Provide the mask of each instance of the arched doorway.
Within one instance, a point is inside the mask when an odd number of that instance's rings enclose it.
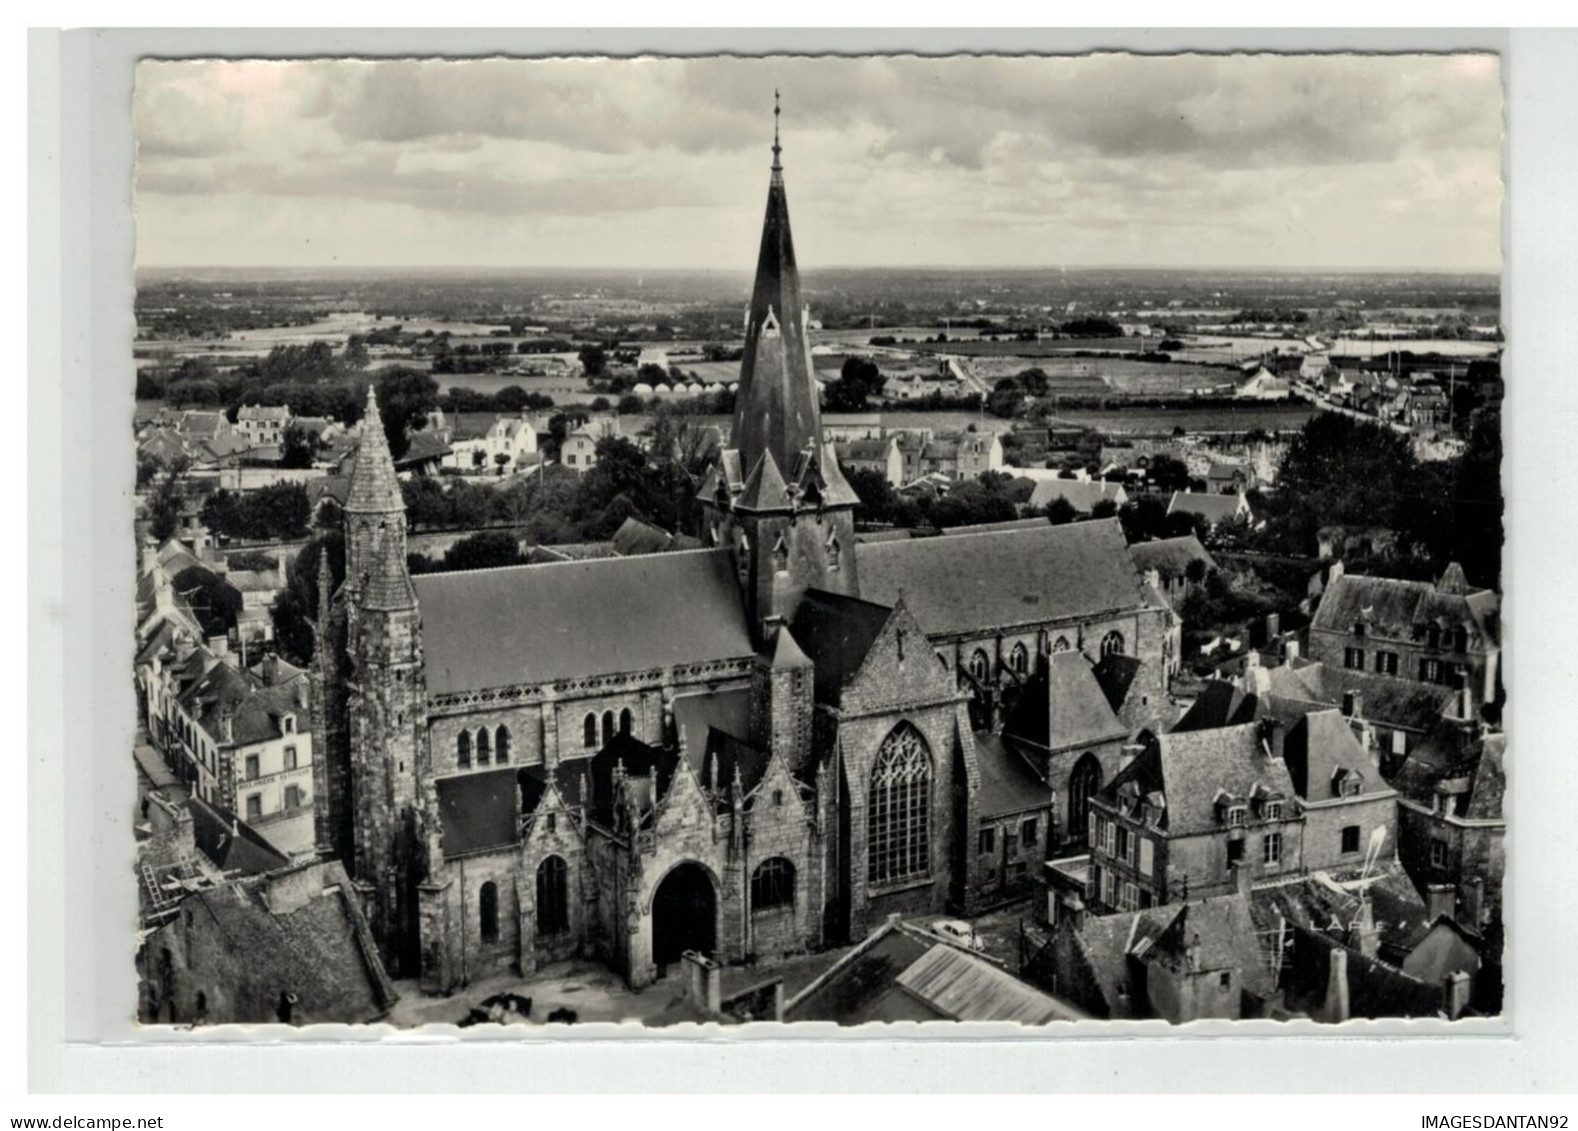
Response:
[[[652,955],[654,963],[661,967],[676,963],[684,952],[692,950],[711,955],[716,946],[716,893],[711,879],[706,870],[696,863],[688,862],[676,866],[659,884],[653,899]]]

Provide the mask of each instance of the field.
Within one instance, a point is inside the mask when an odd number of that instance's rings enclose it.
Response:
[[[1299,429],[1316,411],[1313,407],[1302,404],[1272,406],[1247,404],[1243,407],[1227,406],[1160,408],[1128,408],[1105,410],[1064,410],[1057,414],[1057,421],[1117,433],[1159,433],[1181,427],[1188,433],[1211,432],[1242,432],[1257,428],[1267,431],[1293,431]]]

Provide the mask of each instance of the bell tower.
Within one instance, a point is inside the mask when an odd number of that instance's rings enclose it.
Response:
[[[346,861],[359,889],[385,963],[396,977],[417,972],[417,884],[427,877],[417,781],[426,764],[425,686],[419,608],[407,565],[407,524],[403,498],[383,429],[375,393],[371,387],[345,509],[346,576],[344,588],[347,654],[346,705],[350,771],[351,860]]]
[[[766,210],[752,295],[745,322],[745,341],[730,440],[700,490],[704,542],[733,549],[755,641],[760,648],[769,640],[768,623],[790,619],[805,590],[813,587],[848,594],[857,594],[853,511],[859,500],[842,474],[831,446],[823,443],[818,392],[811,361],[808,312],[802,298],[791,233],[778,130],[780,108],[775,91],[773,157]]]

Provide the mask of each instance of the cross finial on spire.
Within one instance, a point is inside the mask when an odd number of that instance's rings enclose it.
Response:
[[[774,141],[772,149],[774,158],[771,169],[775,174],[781,172],[782,168],[780,161],[781,147],[779,137],[779,119],[781,114],[780,95],[779,91],[775,87],[774,98],[775,102],[774,107]]]

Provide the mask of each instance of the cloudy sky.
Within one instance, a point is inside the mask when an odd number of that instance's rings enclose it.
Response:
[[[143,62],[136,95],[138,262],[171,266],[560,266],[750,268],[770,164],[773,89],[782,89],[784,162],[800,259],[805,266],[1258,266],[1500,270],[1502,108],[1499,63],[1493,56],[1105,56],[1058,58],[969,58],[195,62]]]

